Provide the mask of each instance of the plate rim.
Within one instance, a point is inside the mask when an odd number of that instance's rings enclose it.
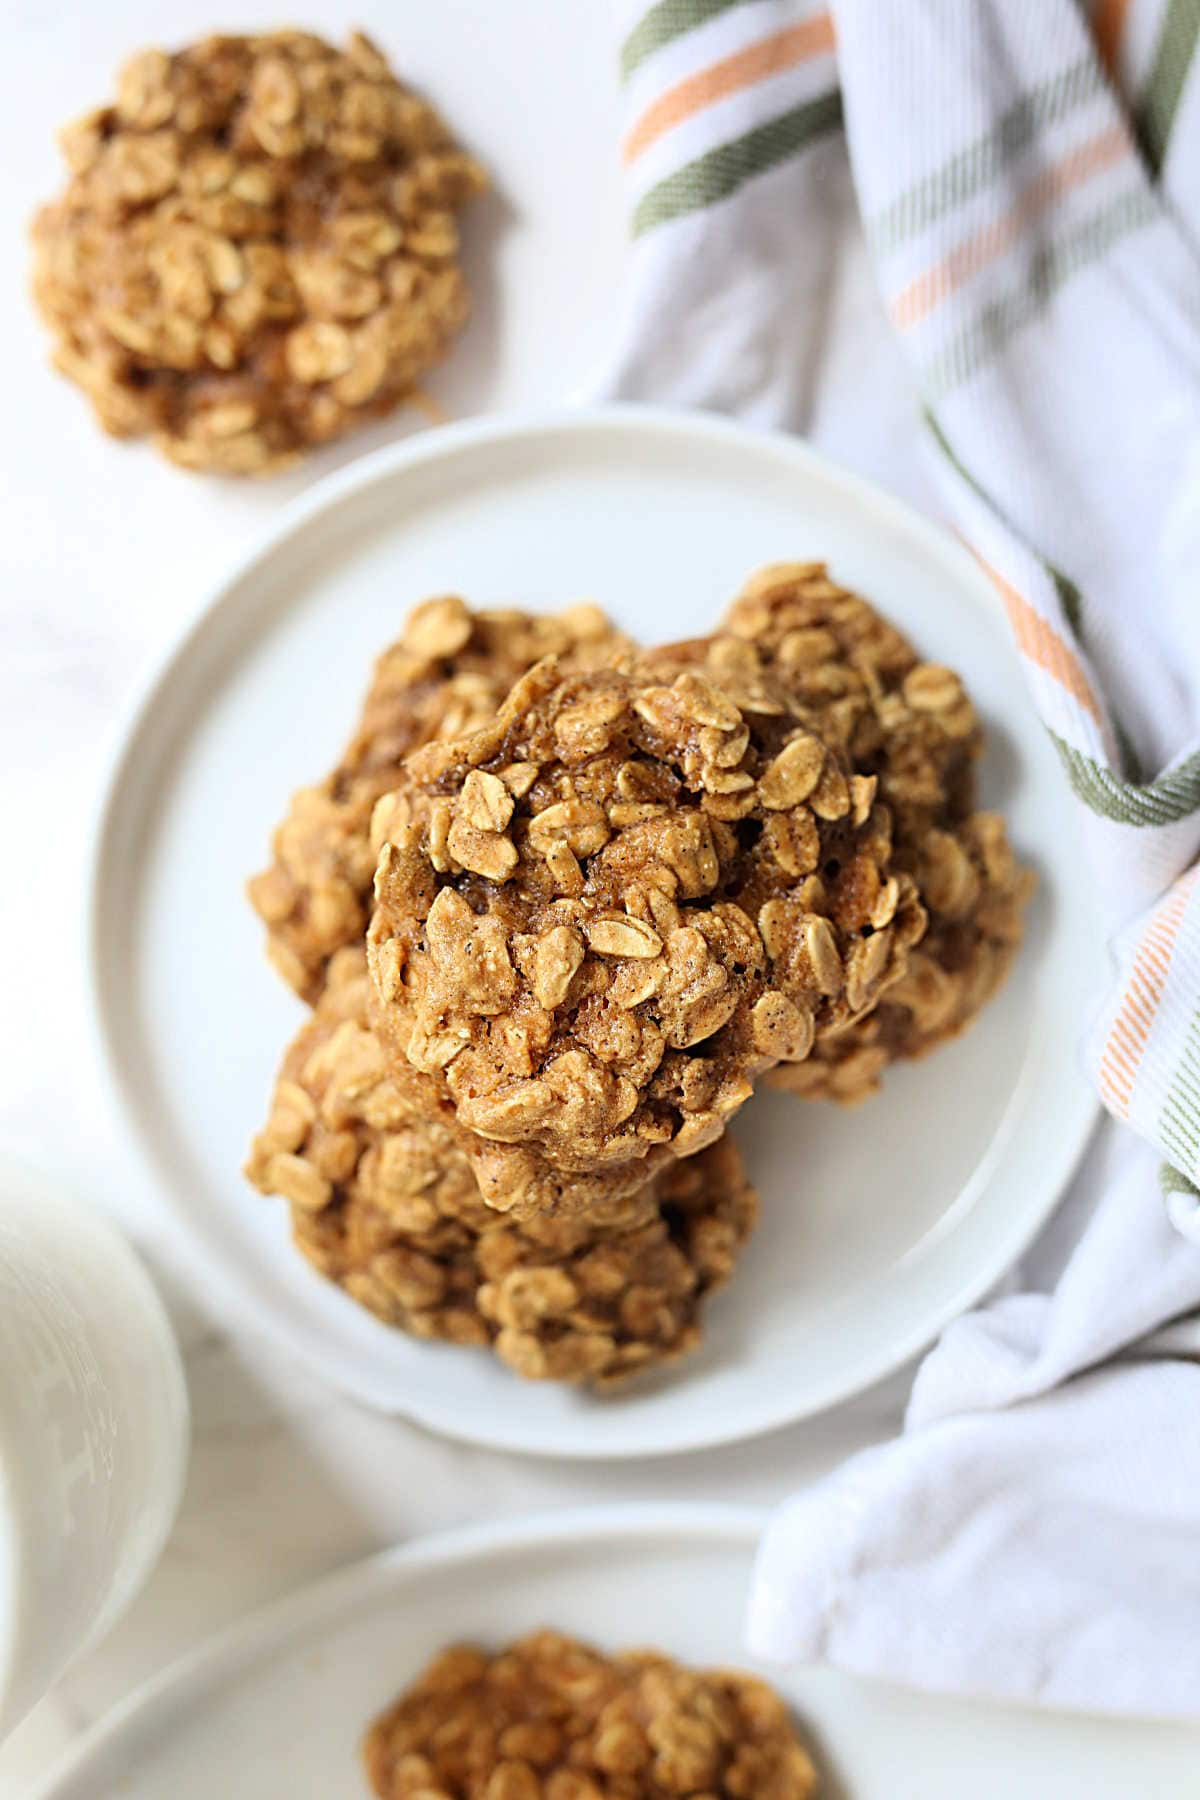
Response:
[[[608,1502],[540,1510],[423,1533],[301,1582],[212,1633],[136,1685],[69,1744],[24,1800],[80,1800],[71,1785],[96,1773],[89,1765],[120,1750],[121,1740],[164,1709],[192,1705],[226,1669],[263,1656],[273,1646],[327,1618],[339,1616],[358,1594],[375,1595],[382,1581],[454,1567],[473,1558],[507,1555],[543,1546],[592,1550],[638,1538],[744,1549],[751,1556],[771,1513],[771,1507],[710,1501],[656,1500]],[[1044,1707],[1003,1695],[942,1691],[817,1660],[778,1663],[781,1673],[799,1667],[833,1672],[867,1688],[1069,1724],[1199,1731],[1190,1721],[1074,1707]],[[740,1645],[733,1662],[753,1663],[757,1660]]]
[[[561,406],[495,414],[434,428],[383,446],[330,473],[287,502],[252,544],[199,600],[149,663],[117,719],[109,741],[86,849],[82,916],[87,1030],[104,1099],[116,1125],[121,1168],[136,1173],[138,1192],[154,1197],[155,1243],[178,1269],[185,1244],[190,1287],[198,1270],[221,1315],[236,1322],[245,1311],[236,1271],[207,1245],[175,1198],[175,1184],[161,1178],[132,1106],[109,1005],[103,927],[111,843],[128,766],[163,694],[205,632],[237,604],[239,588],[303,529],[376,484],[468,451],[564,432],[593,436],[614,430],[711,442],[769,455],[797,473],[835,483],[855,505],[909,539],[971,589],[996,620],[1003,621],[1001,602],[964,545],[909,504],[815,450],[802,439],[718,415],[660,406],[611,403],[581,407]],[[788,1383],[774,1384],[776,1399],[748,1421],[732,1415],[725,1424],[694,1425],[667,1442],[555,1444],[552,1433],[508,1433],[499,1414],[497,1426],[464,1425],[423,1403],[419,1392],[391,1398],[339,1380],[269,1312],[260,1323],[269,1339],[357,1402],[392,1417],[405,1418],[445,1438],[508,1454],[583,1462],[617,1462],[693,1454],[763,1437],[844,1404],[905,1365],[993,1287],[1022,1255],[1049,1219],[1077,1167],[1101,1112],[1098,1095],[1081,1089],[1040,1202],[1004,1240],[1004,1252],[955,1285],[954,1294],[864,1367],[810,1400],[787,1400]]]
[[[643,1537],[677,1543],[683,1538],[707,1543],[740,1545],[751,1551],[769,1516],[769,1507],[709,1501],[641,1501],[604,1503],[543,1510],[426,1533],[362,1557],[288,1590],[206,1637],[147,1678],[102,1715],[58,1759],[25,1800],[71,1800],[69,1784],[89,1775],[89,1763],[119,1748],[121,1737],[159,1709],[189,1705],[227,1667],[261,1657],[273,1646],[345,1608],[357,1594],[372,1595],[382,1580],[427,1573],[485,1556],[502,1556],[546,1545],[558,1548],[595,1548]]]

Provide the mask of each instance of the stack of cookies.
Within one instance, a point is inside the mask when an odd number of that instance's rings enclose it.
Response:
[[[472,611],[458,598],[425,602],[377,665],[356,735],[326,781],[298,793],[275,835],[273,865],[249,884],[276,966],[314,1010],[284,1059],[271,1112],[247,1165],[254,1185],[289,1201],[297,1244],[315,1266],[385,1322],[420,1336],[489,1347],[521,1375],[606,1386],[694,1348],[703,1298],[730,1275],[758,1210],[726,1127],[764,1078],[807,1098],[864,1099],[893,1060],[920,1056],[968,1025],[1004,976],[1018,943],[1031,877],[1015,863],[1000,818],[973,810],[979,722],[956,674],[918,655],[865,600],[838,587],[821,564],[773,565],[752,577],[710,637],[645,651],[587,605],[554,616]]]

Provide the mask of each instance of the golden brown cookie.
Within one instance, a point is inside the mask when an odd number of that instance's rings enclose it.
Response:
[[[652,1650],[609,1656],[551,1630],[527,1635],[496,1655],[467,1645],[447,1649],[369,1729],[363,1747],[367,1778],[378,1800],[682,1800],[809,1800],[817,1791],[817,1773],[780,1697],[763,1681],[733,1671],[695,1672]]]
[[[818,1035],[865,1015],[900,972],[925,923],[910,876],[892,874],[887,810],[873,806],[874,780],[851,775],[815,734],[798,724],[786,689],[766,679],[738,705],[708,677],[684,667],[669,681],[634,664],[573,674],[544,663],[518,683],[491,724],[458,740],[430,744],[407,760],[403,787],[380,804],[373,829],[381,847],[368,952],[377,998],[373,1021],[393,1052],[442,1082],[463,1125],[490,1146],[476,1166],[487,1201],[521,1212],[537,1209],[541,1166],[637,1185],[668,1156],[685,1156],[713,1141],[749,1095],[754,1076],[778,1061],[804,1061]]]
[[[920,847],[916,863],[918,886],[930,919],[926,934],[909,956],[907,968],[870,1016],[818,1044],[807,1064],[773,1070],[767,1080],[803,1096],[855,1104],[876,1091],[887,1067],[898,1059],[918,1059],[966,1030],[1005,980],[1022,939],[1025,910],[1034,886],[1033,872],[1016,862],[1001,818],[996,814],[975,812],[952,831],[931,830]]]
[[[975,811],[975,766],[983,741],[977,716],[957,674],[941,665],[922,662],[909,642],[865,600],[832,582],[823,564],[783,564],[766,567],[751,577],[708,644],[707,661],[714,674],[734,695],[768,676],[786,682],[813,730],[839,749],[857,773],[874,777],[893,821],[894,867],[912,877],[930,923],[903,972],[871,1014],[819,1039],[810,1060],[773,1071],[770,1081],[799,1093],[853,1102],[873,1092],[890,1061],[921,1056],[966,1027],[1002,982],[1021,940],[1023,914],[1034,880],[1015,860],[1000,817]]]
[[[975,710],[958,676],[944,665],[922,662],[907,639],[866,600],[831,581],[824,563],[768,565],[751,576],[708,641],[708,661],[714,675],[735,693],[767,676],[785,684],[807,723],[840,753],[858,774],[876,777],[878,798],[888,806],[894,819],[897,848],[920,844],[929,828],[953,826],[967,816],[973,806],[975,765],[982,747],[982,733]]]
[[[378,49],[356,32],[342,53],[311,34],[289,31],[254,37],[209,37],[173,55],[147,49],[121,70],[115,99],[66,130],[61,141],[71,173],[66,189],[34,222],[34,295],[54,338],[56,366],[86,392],[104,429],[120,437],[150,436],[171,459],[187,467],[236,474],[269,472],[403,403],[446,350],[468,316],[468,294],[458,260],[457,210],[486,184],[480,166],[460,150],[433,108],[397,80]]]
[[[491,1346],[521,1376],[609,1386],[684,1355],[701,1341],[697,1314],[705,1297],[726,1280],[755,1220],[757,1203],[732,1142],[724,1141],[684,1164],[673,1164],[655,1184],[626,1199],[595,1195],[586,1218],[539,1217],[512,1228],[483,1203],[463,1147],[466,1136],[435,1082],[401,1062],[390,1067],[366,1020],[367,982],[362,949],[344,949],[333,958],[323,997],[285,1056],[267,1125],[255,1141],[246,1171],[259,1190],[288,1198],[297,1245],[315,1266],[381,1319],[420,1337]]]
[[[313,1002],[320,993],[327,961],[341,946],[363,941],[368,921],[376,859],[368,834],[374,803],[395,784],[404,756],[432,738],[458,736],[493,717],[513,683],[544,655],[556,654],[569,666],[591,666],[628,646],[598,608],[584,603],[546,616],[502,608],[473,612],[457,596],[427,600],[411,612],[401,637],[378,658],[356,731],[335,770],[320,783],[298,790],[274,835],[272,865],[249,882],[249,898],[268,928],[268,953],[277,969],[302,997]]]

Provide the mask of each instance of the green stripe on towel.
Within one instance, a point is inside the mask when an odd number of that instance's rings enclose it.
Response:
[[[1169,1090],[1159,1118],[1158,1135],[1174,1161],[1193,1169],[1200,1167],[1200,1011],[1193,1016],[1178,1064],[1172,1074]]]
[[[625,39],[618,54],[621,79],[626,80],[645,59],[669,43],[735,6],[746,4],[749,0],[659,0],[646,13]]]
[[[1153,64],[1138,107],[1137,123],[1143,152],[1154,175],[1161,173],[1173,127],[1200,35],[1200,0],[1169,0]]]
[[[1096,57],[1089,55],[1022,95],[990,129],[940,167],[918,181],[866,224],[872,250],[878,255],[887,254],[984,190],[1032,143],[1044,128],[1062,119],[1102,90],[1104,83]]]
[[[1159,1184],[1164,1197],[1178,1193],[1200,1200],[1200,1189],[1179,1170],[1168,1163],[1162,1163],[1159,1170]]]
[[[1155,780],[1142,785],[1123,781],[1052,731],[1051,736],[1074,792],[1092,811],[1116,823],[1137,827],[1158,827],[1179,822],[1200,807],[1200,751]]]
[[[1120,240],[1155,221],[1162,215],[1153,194],[1140,185],[1121,193],[1100,207],[1073,230],[1049,244],[1040,246],[1031,256],[1019,285],[986,307],[946,345],[925,370],[924,386],[932,399],[938,399],[967,381],[1005,348],[1007,344],[1039,316],[1058,293],[1078,273],[1103,258]]]
[[[633,213],[632,230],[635,237],[670,221],[705,208],[732,195],[750,179],[788,160],[811,142],[839,128],[842,120],[841,94],[836,89],[801,104],[741,136],[717,146],[667,176],[647,191]]]

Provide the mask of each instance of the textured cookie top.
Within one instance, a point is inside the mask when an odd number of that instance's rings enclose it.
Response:
[[[976,711],[958,675],[944,665],[922,661],[908,640],[865,599],[831,581],[824,563],[768,565],[750,577],[708,643],[708,662],[715,676],[735,694],[764,678],[784,681],[807,720],[858,774],[876,774],[879,797],[892,811],[898,840],[917,840],[934,821],[960,817],[969,809],[975,765],[983,743]]]
[[[735,701],[683,649],[664,676],[637,663],[568,675],[551,660],[529,672],[488,727],[455,741],[432,744],[408,759],[403,787],[380,803],[372,831],[381,848],[368,953],[378,997],[376,1023],[391,1045],[421,1071],[441,1072],[464,1126],[499,1144],[528,1145],[561,1170],[611,1170],[663,1148],[684,1156],[714,1140],[767,1066],[808,1057],[815,1037],[865,1013],[900,972],[924,922],[910,879],[892,874],[887,814],[874,806],[875,779],[857,776],[799,719],[788,687],[765,676]]]
[[[1006,978],[1022,939],[1025,911],[1035,885],[1033,873],[1016,861],[1002,819],[994,813],[975,812],[949,831],[932,829],[919,848],[916,861],[918,887],[929,918],[927,932],[910,954],[904,975],[888,990],[873,1013],[818,1044],[806,1064],[781,1066],[767,1077],[773,1084],[810,1098],[830,1098],[853,1105],[875,1092],[885,1069],[896,1060],[920,1058],[968,1028]]]
[[[707,666],[735,694],[765,678],[786,681],[813,729],[838,747],[856,773],[873,775],[892,822],[893,868],[910,876],[929,919],[928,930],[876,1010],[843,1031],[820,1038],[806,1064],[780,1067],[771,1081],[806,1095],[857,1101],[873,1091],[889,1062],[922,1055],[966,1028],[1004,979],[1021,939],[1023,916],[1033,885],[1032,875],[1016,861],[999,816],[975,811],[975,771],[983,739],[977,715],[958,675],[943,665],[922,661],[909,641],[866,600],[833,582],[822,564],[777,564],[752,575],[705,648]]]
[[[255,1140],[246,1172],[260,1190],[289,1200],[297,1244],[315,1266],[381,1319],[421,1337],[488,1345],[522,1376],[610,1385],[684,1354],[699,1342],[699,1302],[727,1278],[755,1219],[756,1201],[732,1142],[726,1139],[623,1202],[597,1195],[588,1218],[536,1217],[517,1229],[484,1205],[464,1151],[465,1135],[435,1083],[402,1062],[389,1066],[366,1018],[367,978],[361,948],[335,956],[318,1006],[285,1055],[268,1122]]]
[[[147,49],[122,69],[114,100],[62,134],[71,177],[64,194],[35,220],[34,295],[55,336],[57,365],[87,392],[105,429],[122,436],[152,435],[168,456],[188,467],[261,474],[399,404],[443,353],[467,316],[467,294],[457,259],[456,209],[485,185],[480,167],[458,149],[433,108],[398,82],[377,48],[355,33],[342,53],[315,37],[292,31],[257,37],[211,37],[172,55]]]
[[[513,609],[471,610],[460,597],[446,596],[426,600],[411,611],[400,638],[379,656],[356,729],[336,768],[321,782],[298,790],[272,839],[273,864],[249,882],[249,899],[268,927],[268,952],[277,969],[302,997],[313,1001],[321,991],[327,961],[339,948],[365,939],[377,857],[368,835],[374,803],[395,785],[405,755],[434,738],[460,736],[493,718],[512,685],[538,660],[553,653],[568,667],[585,667],[608,660],[630,646],[595,605],[579,604],[555,614],[536,614]]]
[[[587,1800],[805,1800],[817,1791],[817,1774],[781,1699],[765,1683],[737,1672],[694,1672],[651,1650],[610,1657],[553,1631],[540,1631],[493,1655],[467,1645],[447,1649],[371,1727],[363,1744],[367,1776],[379,1800]]]

